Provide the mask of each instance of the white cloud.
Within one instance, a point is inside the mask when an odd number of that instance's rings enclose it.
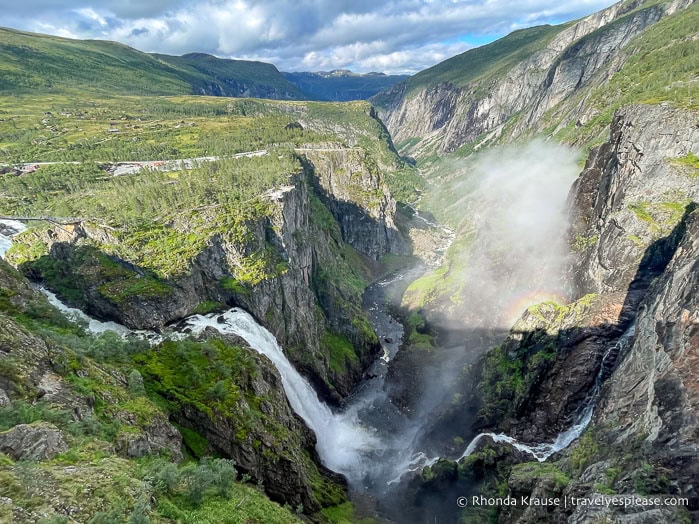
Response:
[[[14,0],[0,0],[6,24],[20,29],[85,38],[102,38],[120,41],[145,51],[178,54],[190,52],[205,52],[220,56],[273,62],[282,70],[350,68],[358,71],[415,72],[472,47],[473,43],[503,35],[515,28],[546,23],[556,23],[582,16],[611,4],[611,0],[584,0],[576,2],[561,2],[557,0],[207,0],[108,0],[101,2],[90,0],[67,0],[60,3],[43,0],[27,0],[19,4]]]

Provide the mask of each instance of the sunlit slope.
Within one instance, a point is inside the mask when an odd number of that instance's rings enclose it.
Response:
[[[148,54],[116,42],[93,40],[75,40],[0,28],[0,93],[59,93],[77,90],[113,94],[148,95],[206,94],[232,96],[263,96],[267,98],[305,98],[300,90],[290,83],[270,64],[221,59],[206,55],[188,55],[181,57]]]
[[[545,26],[517,31],[493,43],[456,56],[420,73],[371,99],[381,110],[381,115],[400,151],[428,164],[438,156],[453,153],[463,156],[497,143],[506,143],[539,134],[584,147],[602,143],[614,110],[624,104],[669,102],[684,107],[695,105],[699,92],[699,42],[696,38],[699,8],[694,1],[627,0],[580,20],[557,26]]]

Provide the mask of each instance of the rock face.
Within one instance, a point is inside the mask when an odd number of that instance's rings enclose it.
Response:
[[[571,425],[576,410],[592,388],[607,350],[613,347],[640,310],[647,314],[649,287],[654,280],[675,271],[669,263],[675,254],[691,248],[684,246],[699,195],[699,184],[673,161],[699,148],[699,133],[693,113],[661,106],[631,106],[618,111],[613,122],[609,141],[591,152],[587,165],[570,192],[571,222],[569,242],[575,252],[570,275],[577,297],[585,297],[567,307],[544,304],[528,310],[499,350],[499,358],[521,361],[524,381],[507,413],[486,404],[484,427],[499,419],[499,427],[511,435],[531,443],[553,440],[557,434]],[[614,353],[607,356],[605,380],[621,356]],[[489,377],[505,384],[514,377],[506,373]],[[645,337],[642,346],[648,350],[659,347]],[[659,312],[657,319],[670,318]],[[674,295],[680,303],[681,292]]]
[[[695,210],[681,223],[679,245],[663,273],[652,285],[639,310],[635,341],[608,382],[596,419],[597,423],[606,428],[616,447],[621,448],[640,438],[654,460],[669,471],[671,483],[678,489],[677,493],[690,498],[690,508],[699,513],[699,495],[694,484],[699,475],[699,430],[699,394],[697,374],[699,363],[699,213]]]
[[[42,422],[31,424],[24,424],[18,425],[0,435],[0,452],[7,454],[15,460],[44,460],[52,458],[58,454],[67,451],[68,447],[61,431],[53,424]]]
[[[690,203],[699,201],[699,185],[694,177],[674,161],[696,150],[699,143],[699,129],[696,124],[696,116],[689,112],[662,106],[629,106],[618,111],[612,123],[610,141],[591,151],[584,171],[575,184],[571,193],[571,244],[579,253],[572,268],[571,276],[578,294],[622,291],[627,289],[636,275],[641,261],[651,244],[669,235],[682,217]],[[647,277],[653,278],[662,267],[650,268],[653,264],[667,258],[661,241],[655,245],[646,262]]]
[[[484,395],[480,413],[484,427],[495,427],[528,443],[551,441],[557,433],[571,425],[575,411],[599,375],[603,384],[588,434],[566,451],[556,465],[571,475],[564,494],[589,497],[601,492],[686,497],[689,504],[649,508],[638,505],[625,510],[630,522],[667,522],[698,517],[699,499],[694,482],[699,475],[699,462],[697,373],[699,364],[699,269],[699,183],[675,160],[699,149],[695,114],[660,106],[631,106],[616,112],[609,142],[592,151],[586,167],[571,191],[571,245],[577,253],[572,274],[578,294],[593,292],[567,307],[542,304],[527,311],[503,346],[486,357],[480,390]],[[580,507],[557,512],[557,520],[572,522],[619,518],[619,509]],[[511,494],[561,493],[539,480],[525,489],[514,473],[510,480]],[[532,522],[530,512],[508,511],[502,522]],[[624,344],[616,344],[621,332],[635,324],[635,334]],[[611,358],[602,360],[602,355],[611,348]],[[506,364],[519,361],[523,365],[512,367]]]
[[[178,430],[168,422],[165,417],[159,416],[135,433],[124,433],[115,444],[116,451],[127,457],[134,458],[139,458],[150,455],[156,455],[161,452],[166,452],[175,462],[183,459],[182,450],[182,437]],[[124,422],[136,425],[137,420],[128,420]]]
[[[555,108],[557,121],[562,126],[588,120],[596,113],[572,96],[584,89],[602,85],[626,60],[621,50],[632,38],[662,18],[690,5],[691,0],[680,0],[643,7],[640,0],[619,3],[570,25],[541,31],[541,36],[536,36],[538,49],[520,58],[512,51],[514,63],[504,72],[495,72],[458,86],[450,82],[443,82],[415,89],[410,87],[419,82],[420,74],[373,99],[381,108],[380,114],[397,144],[412,139],[411,151],[419,151],[421,147],[436,144],[439,152],[451,152],[465,144],[488,141],[505,132],[514,138],[526,132],[541,130],[544,115]],[[468,61],[454,63],[454,68],[471,66]],[[437,66],[443,70],[449,66],[448,61]],[[492,58],[494,62],[502,57],[498,55]]]
[[[200,303],[211,301],[243,307],[274,334],[289,353],[291,359],[315,384],[326,399],[337,401],[347,395],[380,348],[361,308],[361,290],[347,284],[363,280],[366,269],[362,256],[375,259],[389,252],[404,253],[404,243],[393,221],[396,206],[379,174],[356,149],[333,148],[328,150],[309,150],[304,173],[291,177],[290,184],[266,194],[271,210],[265,217],[246,223],[247,233],[242,241],[230,242],[216,234],[193,260],[188,274],[173,280],[160,279],[140,268],[99,252],[98,245],[119,242],[106,230],[83,224],[68,231],[52,231],[42,241],[50,245],[49,258],[27,265],[28,275],[39,279],[68,302],[99,318],[113,319],[132,328],[155,329],[193,313]],[[330,366],[328,330],[345,338],[353,345],[356,356]],[[246,261],[260,253],[267,257],[266,277],[251,286],[234,284],[246,272]]]
[[[242,417],[255,417],[241,401],[228,413],[218,413],[209,409],[202,409],[201,403],[185,401],[173,417],[178,424],[193,429],[205,438],[208,446],[205,452],[233,459],[237,468],[250,475],[253,480],[264,484],[266,492],[273,500],[296,507],[301,503],[305,511],[312,512],[320,510],[322,501],[314,490],[330,479],[342,485],[345,480],[321,466],[315,450],[316,439],[314,434],[293,411],[286,398],[280,376],[273,364],[265,357],[248,348],[246,351],[255,364],[256,372],[247,374],[236,386],[260,403],[259,410],[264,418],[248,426],[247,430],[240,430],[241,425],[238,419]],[[237,337],[226,337],[231,342],[246,349],[245,341]]]
[[[340,225],[343,240],[363,254],[375,259],[386,253],[404,253],[405,249],[403,241],[393,221],[396,210],[396,204],[383,184],[375,166],[369,166],[363,158],[366,154],[360,149],[345,149],[329,152],[315,152],[310,150],[305,153],[316,175],[314,181],[327,207],[333,214]]]

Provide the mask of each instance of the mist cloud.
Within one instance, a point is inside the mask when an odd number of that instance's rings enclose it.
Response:
[[[526,306],[546,299],[565,300],[567,289],[563,276],[569,251],[565,238],[567,227],[565,203],[570,186],[580,170],[577,163],[578,153],[565,146],[537,140],[524,145],[495,148],[479,156],[471,167],[461,188],[463,195],[457,204],[463,208],[465,229],[476,235],[470,247],[458,256],[465,258],[465,269],[458,277],[463,286],[463,304],[459,312],[461,321],[467,326],[509,328]]]

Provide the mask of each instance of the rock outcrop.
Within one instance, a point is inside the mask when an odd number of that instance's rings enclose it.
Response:
[[[677,161],[698,149],[699,130],[695,113],[662,105],[652,106],[628,106],[618,111],[611,126],[610,141],[592,150],[584,170],[571,191],[571,222],[570,245],[578,252],[570,274],[578,294],[626,291],[636,277],[653,278],[663,269],[662,264],[667,262],[665,242],[656,242],[668,236],[681,219],[690,203],[699,201],[699,183]],[[637,275],[643,256],[645,275]]]
[[[431,442],[444,438],[446,453],[459,453],[452,440],[467,441],[480,431],[501,432],[529,445],[553,442],[561,433],[582,420],[582,407],[592,399],[595,407],[588,427],[581,437],[542,464],[516,466],[505,473],[493,465],[477,478],[483,490],[507,480],[511,497],[656,496],[671,502],[645,507],[637,502],[623,509],[614,506],[529,508],[521,505],[500,509],[500,522],[583,522],[624,519],[629,522],[673,522],[698,518],[699,502],[695,481],[699,473],[697,370],[699,363],[699,190],[694,171],[680,160],[699,149],[699,136],[694,112],[661,106],[628,106],[616,112],[608,142],[590,152],[587,165],[572,188],[569,199],[572,220],[569,239],[574,261],[570,276],[578,299],[567,306],[547,302],[528,309],[499,347],[491,351],[462,379],[460,399],[439,416],[432,429]],[[457,485],[472,486],[475,464],[492,453],[492,443],[459,463]],[[532,456],[522,455],[516,462],[531,460]]]
[[[68,447],[62,433],[55,425],[44,422],[38,422],[33,424],[20,424],[5,432],[0,434],[0,452],[7,454],[15,460],[44,460],[53,458],[58,454],[67,451]]]
[[[139,458],[151,455],[166,454],[174,461],[179,461],[183,459],[182,448],[182,437],[178,430],[163,416],[157,414],[152,421],[142,427],[141,431],[131,433],[127,432],[120,435],[115,443],[115,450],[128,458]],[[134,426],[138,425],[137,417],[129,413],[125,413],[121,416],[124,418],[123,422]]]
[[[393,221],[396,211],[396,204],[383,182],[377,166],[371,164],[365,152],[361,149],[344,149],[333,151],[317,151],[309,150],[304,153],[315,175],[313,180],[325,204],[333,214],[340,225],[343,240],[362,253],[376,260],[385,253],[405,253],[403,240]]]
[[[203,250],[193,258],[188,274],[172,279],[164,279],[99,249],[119,242],[107,229],[85,223],[68,229],[51,229],[38,240],[49,246],[49,255],[24,265],[28,276],[42,281],[65,301],[98,318],[115,320],[131,328],[156,329],[195,312],[200,304],[213,302],[243,307],[274,334],[289,353],[291,359],[314,383],[325,398],[336,402],[346,396],[379,350],[378,342],[361,309],[362,282],[368,270],[364,259],[377,259],[384,254],[405,252],[404,243],[393,221],[396,205],[377,170],[361,149],[333,149],[306,150],[305,172],[291,176],[288,184],[264,195],[270,212],[245,224],[246,233],[233,241],[217,234],[209,238]],[[333,349],[328,332],[340,336],[353,346],[356,358],[331,356]],[[265,275],[251,283],[245,283],[252,264]]]

